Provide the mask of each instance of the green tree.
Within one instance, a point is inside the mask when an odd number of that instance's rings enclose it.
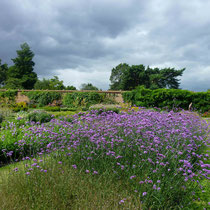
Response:
[[[163,83],[165,87],[171,89],[178,89],[180,84],[179,79],[177,79],[177,77],[182,76],[183,72],[184,72],[185,68],[180,70],[176,70],[173,68],[165,68],[160,70],[160,73],[162,77],[162,85]]]
[[[129,66],[128,64],[124,63],[125,64],[120,64],[116,67],[112,69],[112,72],[110,78],[111,83],[110,88],[112,90],[131,90],[136,88],[137,86],[142,85],[147,88],[152,89],[162,88],[177,89],[179,88],[179,79],[176,78],[182,75],[185,69],[177,70],[173,68],[163,68],[165,69],[153,68],[155,69],[148,67],[146,69],[144,65],[135,65]]]
[[[52,90],[64,90],[65,88],[65,86],[64,85],[62,80],[61,82],[57,76],[55,76],[51,79],[47,79],[43,78],[43,80],[39,80],[35,83],[34,88],[34,89],[41,90],[47,90],[45,89]]]
[[[147,80],[149,79],[146,74],[145,71],[145,66],[143,65],[132,65],[131,67],[127,68],[122,76],[122,83],[121,81],[122,90],[131,90],[140,85],[146,85]]]
[[[76,87],[72,86],[68,86],[64,89],[69,90],[76,90]]]
[[[90,83],[86,83],[88,84],[84,83],[82,84],[80,89],[83,90],[98,90],[98,88],[94,86]]]
[[[0,87],[5,85],[6,77],[7,79],[8,66],[5,62],[5,64],[1,64],[1,58],[0,60]]]
[[[35,83],[37,80],[37,75],[34,71],[33,73],[35,63],[33,61],[34,54],[30,49],[29,45],[26,43],[25,43],[21,45],[21,50],[17,50],[17,57],[13,59],[12,60],[14,64],[14,65],[9,68],[7,76],[6,85],[7,88],[10,87],[14,86],[14,84],[12,84],[14,80],[18,81],[18,88],[28,89],[32,89],[33,88]]]
[[[124,63],[122,65],[122,63],[120,64],[114,68],[113,67],[112,72],[110,78],[111,83],[110,85],[110,89],[113,90],[123,90],[124,87],[123,82],[125,81],[123,81],[125,77],[125,75],[124,75],[126,71],[129,71],[129,67],[130,68],[128,64]]]

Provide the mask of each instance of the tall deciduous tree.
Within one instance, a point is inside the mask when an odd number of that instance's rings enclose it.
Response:
[[[185,69],[177,70],[173,68],[163,68],[165,69],[153,68],[155,69],[148,67],[146,69],[144,65],[135,65],[129,66],[128,64],[124,63],[125,64],[120,64],[116,67],[112,69],[112,72],[110,78],[111,83],[110,88],[112,90],[131,90],[140,85],[142,85],[150,89],[165,88],[169,88],[178,89],[179,87],[179,79],[177,79],[178,76],[182,76],[183,73]]]
[[[18,85],[18,88],[28,89],[32,89],[34,86],[34,85],[38,78],[37,79],[37,74],[32,70],[34,70],[34,66],[35,64],[33,60],[34,54],[30,49],[29,45],[26,43],[25,43],[21,45],[21,50],[17,50],[17,57],[13,59],[12,60],[14,64],[14,65],[9,68],[8,73],[6,84],[6,87],[12,88],[14,86],[13,81],[16,81]]]

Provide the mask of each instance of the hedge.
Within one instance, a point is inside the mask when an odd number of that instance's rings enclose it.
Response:
[[[147,89],[141,86],[140,86],[135,89],[129,92],[126,92],[122,93],[123,98],[124,102],[128,102],[132,104],[133,105],[150,108],[152,107],[165,108],[170,109],[179,108],[187,110],[188,109],[190,104],[192,103],[192,108],[195,110],[202,112],[206,112],[210,110],[210,92],[194,92],[186,90],[174,89],[159,89],[153,90]]]

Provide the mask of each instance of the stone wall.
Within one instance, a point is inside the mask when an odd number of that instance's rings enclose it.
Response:
[[[109,97],[113,99],[118,103],[123,103],[122,92],[123,91],[79,91],[63,90],[45,90],[48,91],[54,91],[63,93],[78,92],[92,92],[105,93],[107,97]],[[17,103],[22,102],[28,102],[26,103],[30,102],[29,98],[25,95],[22,94],[22,90],[19,90],[17,94],[16,101]],[[23,90],[27,92],[32,91],[30,90]]]

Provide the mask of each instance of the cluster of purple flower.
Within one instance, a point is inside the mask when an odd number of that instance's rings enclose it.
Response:
[[[204,178],[208,178],[210,164],[203,164],[209,157],[202,152],[207,143],[208,125],[197,116],[187,112],[176,113],[171,111],[162,113],[149,110],[142,109],[136,112],[132,111],[119,114],[113,113],[103,113],[99,115],[95,112],[75,114],[73,122],[52,119],[50,123],[32,126],[26,129],[24,137],[18,143],[18,150],[23,150],[23,155],[26,147],[34,156],[37,152],[40,155],[52,153],[57,156],[61,164],[70,163],[74,169],[81,168],[85,173],[98,174],[109,173],[110,177],[127,179],[130,184],[131,188],[138,192],[142,200],[154,197],[158,200],[166,191],[168,197],[176,196],[178,191],[182,195],[186,194],[186,186],[190,187],[196,184],[200,187],[200,180]],[[32,165],[37,168],[37,163]],[[25,174],[30,175],[29,170]],[[185,186],[185,193],[182,186]]]

